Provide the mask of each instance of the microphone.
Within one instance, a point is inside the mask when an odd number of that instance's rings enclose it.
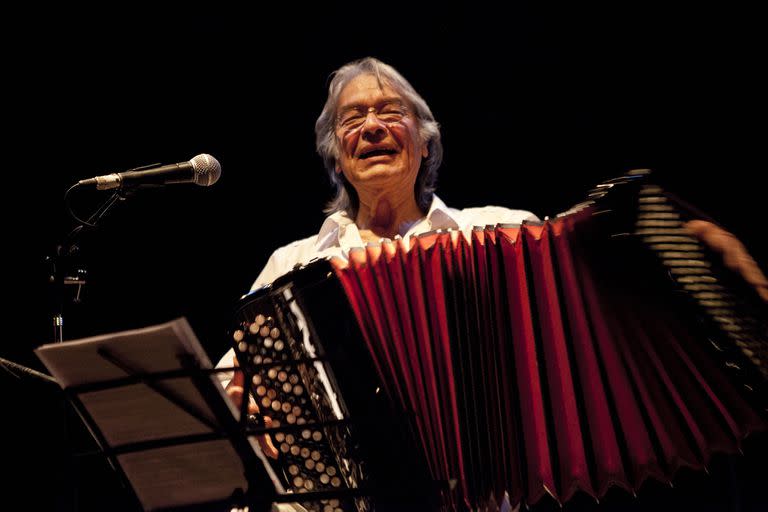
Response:
[[[106,190],[118,188],[126,188],[144,185],[165,185],[181,183],[194,183],[201,186],[209,186],[213,184],[219,179],[221,172],[221,165],[214,157],[208,154],[200,154],[188,161],[151,168],[105,175],[78,181],[78,185],[83,186],[96,185],[96,190]]]

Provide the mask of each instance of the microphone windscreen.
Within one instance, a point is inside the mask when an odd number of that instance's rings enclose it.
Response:
[[[221,166],[217,159],[208,154],[200,154],[189,160],[195,172],[194,179],[195,184],[203,186],[209,186],[213,184],[219,179],[221,172]]]

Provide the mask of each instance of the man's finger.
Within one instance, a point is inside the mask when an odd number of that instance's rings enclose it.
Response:
[[[768,279],[747,250],[743,243],[731,233],[708,221],[694,220],[686,222],[684,226],[711,249],[721,254],[726,267],[740,274],[745,281],[754,287],[758,294],[764,301],[768,302]]]
[[[271,436],[267,435],[259,436],[259,442],[261,446],[263,451],[271,458],[276,459],[279,453],[277,449],[273,444]],[[273,425],[273,421],[268,415],[263,417],[265,427],[270,429]]]
[[[244,385],[244,374],[241,370],[235,369],[233,378],[231,382],[230,381],[230,386],[235,387],[240,387],[242,392]],[[237,356],[233,356],[233,367],[239,367]]]
[[[244,393],[244,372],[235,368],[233,378],[226,390],[227,393],[237,406],[240,407]],[[272,441],[271,436],[267,435],[262,435],[257,437],[260,445],[265,454],[270,457],[276,459],[279,453]],[[260,410],[257,404],[251,400],[249,394],[248,414],[258,414]],[[273,423],[270,417],[266,416],[263,418],[265,427],[271,427]],[[233,358],[233,367],[240,367],[236,355]]]

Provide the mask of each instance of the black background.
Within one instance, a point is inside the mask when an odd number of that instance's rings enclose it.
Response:
[[[33,8],[6,13],[3,40],[4,132],[4,333],[0,356],[42,370],[31,350],[52,340],[51,299],[44,260],[74,225],[64,209],[63,194],[77,180],[148,164],[185,161],[200,153],[211,153],[222,163],[222,177],[214,187],[179,186],[141,194],[111,211],[97,232],[83,239],[81,252],[90,274],[81,305],[65,309],[65,337],[70,339],[187,317],[214,361],[229,348],[224,334],[234,301],[247,290],[274,248],[318,231],[330,192],[319,157],[314,152],[314,122],[324,103],[329,72],[351,60],[372,54],[398,68],[425,98],[442,127],[445,155],[437,193],[453,207],[497,204],[551,216],[579,201],[592,185],[634,168],[653,168],[657,180],[739,235],[760,263],[768,260],[762,222],[766,103],[764,40],[756,11],[740,5],[655,5],[645,2],[565,7],[543,2],[511,2],[501,8],[474,2],[457,5],[366,5],[329,2],[308,7],[295,3],[237,11],[186,8],[172,14],[134,9]],[[40,510],[98,509],[121,494],[111,473],[99,458],[85,459],[70,467],[63,429],[69,428],[75,444],[89,445],[80,423],[61,412],[55,393],[45,386],[2,373],[4,470],[2,500],[17,498]],[[83,216],[106,196],[83,193],[72,198],[75,209]],[[753,460],[738,475],[749,475],[745,488],[767,481],[765,469]],[[740,503],[748,508],[757,498],[745,494]]]

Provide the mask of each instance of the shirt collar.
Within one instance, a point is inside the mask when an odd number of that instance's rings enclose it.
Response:
[[[327,217],[321,227],[315,244],[318,251],[334,246],[346,249],[357,246],[363,246],[362,240],[353,219],[344,211],[337,211]],[[447,206],[437,195],[433,194],[431,203],[426,216],[414,223],[409,229],[405,236],[439,229],[460,229],[460,212]]]
[[[459,211],[449,207],[437,196],[433,194],[433,199],[427,214],[426,217],[430,224],[429,228],[433,230],[442,229],[460,229],[460,213]]]

